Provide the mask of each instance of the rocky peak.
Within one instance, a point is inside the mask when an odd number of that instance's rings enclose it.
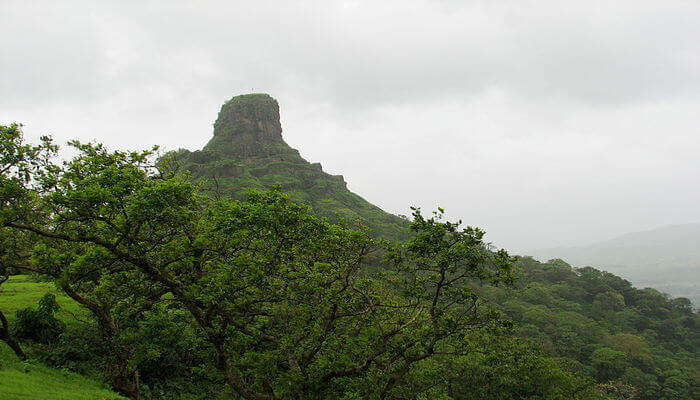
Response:
[[[195,151],[181,150],[172,154],[181,166],[191,172],[193,178],[217,193],[237,198],[243,197],[246,189],[265,189],[280,185],[296,201],[309,204],[317,214],[334,221],[341,218],[350,223],[358,222],[373,229],[377,236],[394,239],[408,237],[407,223],[398,217],[384,212],[348,189],[342,175],[332,175],[323,171],[321,164],[308,162],[299,153],[284,142],[280,123],[279,106],[275,99],[266,94],[248,94],[234,97],[222,106],[214,126],[214,135],[204,149]]]
[[[219,151],[225,154],[242,158],[282,154],[297,153],[283,141],[279,113],[279,106],[276,100],[267,94],[247,94],[234,97],[223,104],[214,125],[214,136],[206,146],[204,150],[212,150]]]

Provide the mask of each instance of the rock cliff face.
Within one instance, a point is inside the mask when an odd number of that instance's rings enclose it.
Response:
[[[277,101],[266,94],[249,94],[234,97],[223,105],[214,124],[214,136],[202,150],[195,151],[181,150],[174,153],[175,158],[185,168],[191,171],[194,178],[203,181],[206,186],[221,193],[238,199],[243,193],[245,188],[269,188],[278,184],[296,200],[311,205],[316,213],[331,220],[341,217],[351,222],[367,225],[377,236],[394,239],[407,237],[407,223],[400,218],[383,211],[347,189],[346,183],[341,175],[326,174],[319,163],[310,163],[302,158],[297,150],[292,148],[283,140]]]
[[[292,149],[282,139],[282,130],[279,118],[279,107],[277,102],[270,96],[263,94],[250,94],[235,97],[223,105],[214,126],[214,136],[203,149],[218,151],[227,156],[241,158],[269,156],[287,154],[292,154],[296,151]]]

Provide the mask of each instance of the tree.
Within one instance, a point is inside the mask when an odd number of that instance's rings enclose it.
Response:
[[[646,365],[651,362],[652,356],[647,344],[644,339],[634,334],[621,333],[611,336],[606,340],[612,349],[624,352],[630,359],[641,365]]]
[[[451,398],[465,400],[497,399],[502,400],[531,399],[596,399],[600,398],[592,387],[590,378],[575,375],[554,359],[548,357],[534,346],[529,341],[505,335],[485,335],[476,341],[482,350],[449,362],[449,367],[441,372],[451,381],[450,390]]]
[[[40,145],[34,146],[24,144],[20,125],[14,124],[7,126],[0,126],[0,239],[3,243],[0,247],[0,285],[8,280],[16,260],[28,256],[26,234],[16,234],[2,228],[6,222],[28,213],[33,203],[33,198],[25,188],[33,184],[32,178],[42,179],[44,172],[51,169],[48,165],[48,160],[56,153],[56,148],[47,137],[42,137]],[[9,323],[3,312],[0,309],[0,339],[9,345],[20,359],[27,358],[17,340],[12,333]]]
[[[405,244],[384,246],[390,266],[380,280],[363,270],[366,255],[378,247],[366,233],[327,223],[279,191],[249,193],[245,201],[215,200],[199,195],[198,188],[183,177],[155,167],[151,153],[109,152],[100,145],[72,143],[79,155],[60,167],[46,162],[25,181],[15,184],[16,196],[31,200],[31,212],[14,212],[28,203],[8,204],[2,224],[6,228],[38,237],[28,268],[53,277],[65,292],[92,312],[104,337],[121,356],[114,362],[113,385],[128,395],[139,396],[132,350],[121,339],[127,322],[165,299],[189,314],[194,328],[215,354],[215,364],[231,387],[245,399],[320,398],[400,398],[410,393],[433,389],[435,382],[414,381],[430,363],[470,353],[464,340],[468,333],[491,326],[498,317],[481,303],[478,287],[482,283],[511,283],[510,258],[504,251],[493,252],[483,240],[483,232],[474,228],[459,228],[459,223],[441,222],[441,212],[427,219],[414,209],[414,238]]]
[[[625,306],[625,301],[622,295],[615,291],[606,291],[606,292],[597,294],[594,299],[592,305],[593,311],[599,315],[601,315],[606,312],[614,311],[621,311]]]
[[[37,309],[31,307],[20,310],[16,313],[17,318],[13,330],[16,337],[24,339],[30,339],[39,343],[48,344],[56,342],[61,333],[65,330],[64,324],[60,321],[54,315],[60,308],[53,294],[47,293],[40,300]]]
[[[627,356],[624,352],[604,347],[594,351],[591,355],[591,363],[596,370],[599,381],[605,382],[615,380],[622,376],[628,366]]]
[[[18,270],[29,271],[51,277],[66,294],[89,310],[97,323],[105,346],[109,349],[105,371],[115,390],[133,397],[138,397],[138,373],[133,362],[133,348],[124,345],[121,339],[123,322],[131,323],[158,300],[163,293],[157,286],[132,284],[129,288],[119,284],[120,280],[141,281],[138,271],[131,269],[97,245],[88,241],[75,240],[65,233],[73,228],[69,218],[82,218],[79,208],[67,209],[65,205],[79,200],[84,206],[96,199],[94,190],[99,190],[90,175],[98,169],[104,168],[102,178],[110,176],[122,185],[102,194],[116,198],[129,183],[128,174],[138,170],[139,163],[144,161],[151,152],[133,153],[118,152],[107,158],[101,146],[82,146],[73,142],[74,147],[84,150],[81,156],[63,166],[56,164],[54,158],[58,149],[48,137],[42,137],[40,145],[34,146],[24,144],[20,125],[0,127],[0,146],[2,153],[0,160],[0,220],[3,240],[2,261]],[[120,310],[117,316],[114,308],[129,304],[128,311]],[[68,190],[71,185],[82,186],[81,192]],[[102,181],[102,188],[109,188],[109,182]],[[122,171],[120,179],[111,174]],[[99,221],[83,221],[94,226]],[[80,200],[69,196],[83,196]]]
[[[12,333],[12,331],[8,321],[1,309],[0,311],[0,340],[6,343],[13,351],[17,357],[24,361],[27,358],[18,341]],[[7,267],[0,263],[0,286],[9,279],[9,272]]]

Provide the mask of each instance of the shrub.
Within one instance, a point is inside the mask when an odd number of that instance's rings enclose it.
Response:
[[[17,311],[16,316],[16,321],[13,328],[13,333],[16,337],[26,339],[45,344],[55,343],[60,335],[65,329],[64,324],[55,317],[54,315],[60,308],[53,294],[46,294],[40,300],[36,309],[30,307]]]

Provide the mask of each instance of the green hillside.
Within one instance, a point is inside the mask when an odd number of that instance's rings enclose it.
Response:
[[[620,399],[700,399],[700,315],[693,311],[690,301],[684,298],[675,299],[654,289],[636,289],[630,282],[610,273],[589,267],[574,268],[565,262],[557,259],[542,263],[528,257],[518,257],[520,272],[516,290],[493,289],[489,291],[489,298],[515,322],[515,332],[524,339],[534,340],[552,355],[563,359],[575,369],[584,371],[613,393],[620,393]]]
[[[106,384],[66,370],[52,368],[37,361],[21,361],[15,356],[7,345],[0,341],[0,399],[7,400],[110,400],[124,398],[109,390]],[[68,325],[78,323],[74,315],[83,313],[78,304],[58,292],[52,284],[35,282],[27,276],[14,276],[0,287],[0,310],[4,311],[12,324],[16,311],[29,307],[35,306],[40,298],[47,293],[56,294],[61,308],[57,316]],[[32,351],[25,343],[25,350]]]
[[[74,373],[58,369],[54,369],[37,362],[22,362],[16,359],[7,346],[0,344],[0,381],[0,398],[4,400],[102,400],[125,399],[109,390],[105,384]]]
[[[331,175],[323,171],[320,163],[310,163],[302,158],[297,150],[292,148],[282,139],[278,102],[267,94],[248,94],[234,97],[223,105],[214,126],[213,137],[203,149],[195,151],[180,150],[171,154],[180,166],[188,170],[212,192],[241,199],[245,188],[263,189],[272,187],[278,184],[297,201],[309,204],[318,215],[334,220],[341,218],[352,224],[366,225],[378,236],[396,239],[408,237],[407,223],[397,216],[387,213],[347,189],[347,185],[342,175]]]

